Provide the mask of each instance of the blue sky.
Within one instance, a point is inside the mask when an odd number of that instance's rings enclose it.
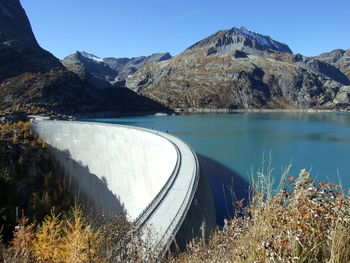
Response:
[[[292,1],[280,0],[253,0],[247,1],[225,0],[179,0],[175,1],[163,0],[136,0],[132,1],[108,0],[20,0],[31,22],[34,33],[40,45],[61,59],[77,50],[83,50],[101,57],[129,57],[147,55],[158,52],[169,52],[173,55],[177,55],[189,46],[219,30],[243,26],[252,31],[271,36],[275,40],[287,43],[294,52],[309,56],[315,55],[338,48],[350,49],[350,0],[296,0]]]

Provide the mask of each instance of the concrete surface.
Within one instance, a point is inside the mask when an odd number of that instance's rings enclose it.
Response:
[[[216,224],[215,211],[212,199],[204,178],[201,178],[200,188],[198,188],[200,177],[198,160],[196,155],[189,145],[169,134],[156,131],[128,126],[87,122],[65,121],[33,120],[31,127],[50,147],[68,179],[73,191],[77,193],[81,192],[88,196],[95,204],[112,214],[123,213],[136,222],[145,229],[151,230],[153,244],[165,248],[169,246],[176,234],[181,229],[181,239],[189,241],[194,235],[198,235],[200,226],[204,221],[208,228]],[[187,214],[191,215],[189,220],[185,218]]]

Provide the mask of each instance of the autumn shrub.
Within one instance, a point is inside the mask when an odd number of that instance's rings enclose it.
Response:
[[[7,262],[16,262],[41,263],[45,262],[50,263],[68,263],[99,262],[106,262],[100,256],[100,251],[102,236],[98,230],[94,230],[85,220],[83,213],[79,207],[77,206],[72,208],[70,215],[63,216],[52,211],[50,215],[46,216],[43,222],[37,226],[32,223],[25,217],[20,220],[10,245],[7,249],[10,253],[5,254]]]
[[[11,243],[10,251],[12,252],[10,257],[12,262],[17,262],[21,261],[22,262],[29,263],[34,261],[34,251],[33,246],[34,236],[34,232],[33,232],[35,225],[34,223],[29,223],[29,218],[24,217],[19,220],[18,224],[14,233],[14,237]]]
[[[45,217],[44,221],[40,224],[29,223],[28,219],[24,217],[18,223],[13,239],[8,247],[0,247],[0,259],[2,254],[6,262],[46,263],[83,263],[87,262],[92,263],[127,262],[160,262],[159,251],[150,246],[142,237],[142,233],[136,225],[127,221],[125,217],[120,215],[115,216],[113,220],[105,220],[101,217],[97,226],[95,222],[89,220],[84,214],[79,206],[74,206],[70,213],[62,215],[55,213],[53,209],[51,214]]]
[[[78,263],[83,262],[106,262],[100,256],[100,252],[102,243],[104,236],[100,230],[95,230],[90,223],[87,222],[81,209],[74,207],[72,211],[71,215],[65,219],[63,230],[63,239],[62,239],[64,254],[63,252],[62,258],[63,262],[74,262]]]
[[[187,251],[172,259],[172,262],[309,262],[318,262],[341,263],[350,262],[350,199],[348,193],[338,185],[331,182],[321,182],[315,183],[312,179],[309,172],[302,169],[298,179],[289,176],[285,185],[277,192],[273,194],[270,187],[265,186],[270,184],[270,179],[263,174],[257,185],[253,188],[249,206],[243,207],[241,202],[237,202],[239,212],[232,219],[228,220],[224,227],[213,232],[208,243],[195,240],[188,245]]]

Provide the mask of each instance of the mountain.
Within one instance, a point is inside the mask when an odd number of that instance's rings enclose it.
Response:
[[[58,59],[48,52],[40,47],[35,38],[26,14],[18,0],[0,0],[0,7],[0,111],[4,114],[8,114],[14,112],[22,112],[34,114],[43,113],[62,113],[66,114],[89,113],[108,111],[138,111],[149,110],[158,111],[165,108],[160,105],[136,94],[128,89],[107,89],[102,91],[97,89],[92,85],[86,81],[80,79],[78,75],[69,71],[62,65]]]
[[[103,61],[113,69],[117,71],[118,71],[119,76],[125,76],[125,77],[134,73],[141,67],[146,64],[153,62],[155,62],[167,60],[171,58],[171,55],[168,53],[156,53],[149,56],[145,56],[129,58],[103,58]]]
[[[263,56],[267,56],[271,53],[275,52],[279,52],[292,54],[291,49],[287,45],[272,39],[268,36],[265,36],[248,30],[244,27],[238,28],[234,27],[229,30],[223,30],[216,33],[198,42],[190,47],[185,51],[201,50],[205,51],[207,55],[217,54],[220,55],[233,55],[240,51],[246,54]]]
[[[62,66],[56,58],[48,52],[40,48],[35,38],[26,15],[18,0],[1,0],[0,5],[0,81],[2,81],[6,78],[13,77],[29,71],[36,72],[48,72],[53,69],[62,68]]]
[[[321,74],[342,84],[346,85],[350,84],[349,76],[348,76],[336,66],[329,63],[325,61],[323,61],[317,57],[306,57],[300,54],[291,54],[277,53],[272,55],[271,54],[271,58],[282,62],[291,63],[304,68],[317,74]]]
[[[350,79],[350,49],[345,50],[339,49],[337,49],[327,53],[323,53],[315,58],[319,60],[334,66],[340,70],[342,72]]]
[[[196,43],[177,56],[169,60],[156,63],[150,63],[142,67],[133,75],[128,77],[126,83],[127,87],[162,104],[175,109],[203,108],[207,109],[274,108],[286,108],[290,109],[303,108],[319,108],[324,109],[349,108],[349,87],[343,85],[350,83],[348,78],[337,68],[314,58],[309,58],[298,55],[293,55],[289,47],[266,36],[249,31],[244,28],[220,31]]]
[[[299,54],[294,55],[288,45],[271,39],[271,37],[262,35],[248,30],[244,27],[239,28],[233,27],[232,29],[220,31],[196,43],[185,51],[202,50],[208,55],[231,55],[237,58],[244,57],[250,55],[254,55],[259,57],[272,58],[279,61],[295,64],[313,72],[322,74],[341,83],[346,85],[350,84],[348,77],[336,67],[333,65],[323,62],[316,58],[306,57]]]
[[[112,85],[115,81],[118,75],[118,72],[110,68],[107,64],[103,62],[103,60],[91,54],[84,52],[78,52],[77,52],[65,58],[62,63],[68,70],[73,72],[78,75],[80,79],[87,82],[96,87],[100,89],[112,88]]]
[[[124,86],[126,77],[135,73],[139,68],[148,63],[162,61],[172,58],[169,53],[158,53],[148,56],[144,56],[132,58],[115,58],[111,57],[107,58],[100,58],[92,54],[82,51],[78,52],[67,57],[62,60],[63,65],[69,70],[75,73],[83,80],[101,89],[109,88],[113,86],[119,87]]]

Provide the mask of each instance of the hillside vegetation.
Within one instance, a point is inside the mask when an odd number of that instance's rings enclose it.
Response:
[[[73,202],[73,197],[68,194],[68,189],[67,184],[59,175],[59,171],[55,165],[51,156],[48,151],[46,144],[29,130],[30,123],[20,121],[15,123],[6,122],[0,125],[0,225],[0,229],[6,241],[12,236],[12,232],[16,223],[16,209],[17,207],[18,216],[25,215],[33,220],[35,219],[40,221],[49,212],[54,205],[58,211],[69,209]]]

